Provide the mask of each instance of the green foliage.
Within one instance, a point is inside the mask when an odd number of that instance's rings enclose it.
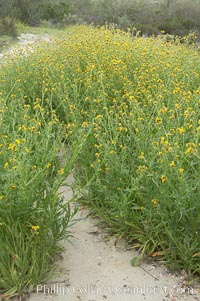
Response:
[[[6,17],[4,17],[0,19],[0,36],[3,35],[5,35],[15,37],[17,36],[17,29],[14,19],[8,16]]]
[[[8,36],[2,35],[0,35],[0,52],[3,48],[4,50],[13,40],[13,38]]]
[[[24,23],[35,26],[40,24],[40,20],[45,20],[50,21],[54,23],[58,23],[62,21],[64,17],[68,14],[69,7],[66,1],[59,0],[61,1],[37,0],[15,0],[7,1],[3,0],[3,1],[0,5],[1,11],[0,16],[5,17],[9,16],[14,17]]]
[[[68,15],[69,9],[69,7],[67,3],[63,1],[55,2],[51,1],[53,2],[47,3],[43,3],[38,6],[38,14],[41,20],[48,20],[54,23],[59,23],[63,21],[64,17]]]
[[[129,36],[112,30],[113,34],[107,31],[103,33],[96,30],[75,38],[76,45],[72,42],[68,47],[74,50],[76,56],[71,55],[70,73],[74,79],[71,85],[74,89],[74,93],[67,88],[70,104],[74,106],[71,123],[78,124],[85,129],[85,133],[90,133],[81,155],[78,159],[76,181],[80,183],[80,187],[88,184],[86,191],[83,191],[83,203],[93,208],[93,212],[101,217],[110,233],[124,237],[144,254],[151,254],[158,251],[169,266],[180,269],[184,268],[190,273],[199,273],[199,234],[197,230],[199,226],[199,167],[199,129],[200,121],[197,113],[199,102],[199,85],[198,78],[200,73],[198,52],[187,48],[168,36],[166,40],[138,38],[134,40]],[[184,39],[189,42],[190,36]]]
[[[117,24],[121,28],[126,29],[135,27],[143,33],[146,34],[158,34],[159,30],[163,30],[167,33],[185,35],[190,30],[200,31],[200,2],[193,0],[189,2],[187,0],[177,1],[156,1],[150,0],[146,1],[142,0],[122,0],[124,1],[102,0],[95,1],[87,0],[83,1],[77,0],[72,1],[68,0],[72,13],[82,17],[88,24],[92,22],[96,25],[102,25],[106,23],[104,22]]]
[[[185,0],[160,0],[162,1],[144,0],[99,0],[97,1],[87,0],[11,0],[9,1],[3,0],[0,4],[0,17],[10,16],[30,25],[37,26],[46,22],[51,25],[62,26],[76,23],[102,25],[106,23],[115,24],[120,28],[125,29],[136,27],[145,35],[158,34],[160,30],[164,30],[166,33],[178,35],[185,35],[192,31],[200,32],[200,2],[193,0],[189,1]]]
[[[80,26],[71,28],[67,35],[50,44],[43,44],[25,57],[13,56],[1,65],[0,90],[0,245],[0,289],[10,295],[21,294],[26,289],[45,280],[57,253],[61,251],[59,242],[69,236],[68,226],[73,214],[68,206],[58,194],[58,189],[72,168],[76,181],[74,187],[83,202],[101,219],[109,233],[125,238],[131,246],[140,250],[142,254],[131,261],[132,265],[138,265],[143,257],[156,253],[169,266],[175,269],[185,269],[190,275],[200,275],[199,255],[200,239],[198,230],[200,226],[199,180],[200,168],[200,151],[199,82],[200,66],[198,49],[193,47],[196,36],[192,34],[184,38],[185,45],[179,38],[168,35],[166,37],[150,38],[139,37],[135,29],[133,35],[112,27],[98,28]],[[59,151],[68,148],[64,155],[64,166],[61,166]]]
[[[22,71],[26,77],[32,68],[32,59],[15,57],[11,64],[11,57],[9,61],[1,64],[0,91],[0,249],[0,292],[10,296],[21,294],[32,287],[45,281],[49,276],[50,271],[54,272],[55,256],[64,250],[60,244],[61,240],[68,239],[70,235],[68,228],[70,222],[76,211],[70,209],[69,203],[58,194],[58,190],[65,180],[70,171],[78,153],[82,139],[74,145],[72,153],[65,152],[68,136],[64,126],[59,120],[56,114],[57,107],[52,105],[52,99],[45,99],[45,92],[44,83],[34,86],[34,80],[23,83],[32,90],[32,95],[27,95],[20,78],[16,78]],[[60,155],[60,150],[63,150],[62,159]],[[33,83],[33,91],[31,87]]]

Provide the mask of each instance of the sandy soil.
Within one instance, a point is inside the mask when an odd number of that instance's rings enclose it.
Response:
[[[11,56],[13,57],[19,53],[21,53],[25,55],[34,51],[34,47],[33,46],[42,41],[46,42],[50,42],[53,41],[53,38],[50,38],[48,35],[44,36],[33,34],[25,34],[23,33],[17,38],[18,42],[8,49],[5,50],[7,51],[1,52],[0,53],[0,59],[2,58],[6,58],[8,55],[9,57]]]
[[[184,283],[184,276],[177,276],[170,274],[168,270],[163,266],[155,262],[148,263],[143,262],[139,267],[131,267],[130,260],[138,254],[133,251],[125,249],[123,242],[121,242],[116,245],[114,239],[108,239],[107,235],[100,229],[96,225],[96,221],[88,216],[88,211],[80,207],[78,215],[81,220],[72,227],[73,236],[72,241],[73,245],[68,242],[64,242],[65,252],[62,259],[58,263],[60,275],[49,283],[36,287],[36,292],[30,295],[30,301],[37,301],[41,300],[48,301],[98,301],[102,300],[115,301],[153,301],[178,301],[182,300],[189,301],[200,300],[200,294],[197,288],[193,289],[187,287]],[[59,190],[64,194],[66,201],[70,199],[72,195],[72,190],[68,187],[63,187]],[[72,181],[72,177],[68,177],[68,182]]]

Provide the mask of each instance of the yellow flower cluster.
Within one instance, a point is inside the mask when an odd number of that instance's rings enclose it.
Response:
[[[107,209],[111,211],[111,219],[107,218],[108,223],[117,227],[115,223],[116,219],[122,222],[125,231],[133,226],[135,236],[141,237],[147,233],[155,233],[147,221],[148,217],[155,223],[160,219],[153,215],[162,211],[167,214],[181,212],[175,220],[184,223],[182,219],[186,210],[188,223],[193,219],[195,204],[198,194],[200,167],[200,119],[199,115],[200,99],[199,81],[200,61],[198,50],[194,48],[153,37],[145,38],[135,38],[129,33],[114,29],[77,26],[68,30],[67,38],[56,39],[52,45],[43,45],[35,49],[34,53],[13,68],[16,74],[15,85],[0,93],[0,168],[6,184],[0,187],[0,200],[4,201],[9,196],[14,197],[27,186],[25,181],[17,181],[20,174],[28,178],[28,185],[40,174],[43,182],[49,174],[52,183],[53,175],[59,179],[65,177],[65,168],[61,168],[57,159],[59,150],[55,144],[56,137],[60,136],[70,154],[75,150],[71,147],[82,141],[75,169],[83,187],[87,187],[92,205],[107,213]],[[12,75],[3,70],[0,80],[0,89],[7,84],[5,79]],[[32,233],[39,234],[39,226],[34,225],[30,228]],[[50,160],[52,149],[56,152],[56,158]],[[154,229],[162,229],[160,225]],[[162,241],[158,246],[165,245]],[[166,218],[165,222],[166,228],[168,224]],[[186,202],[187,210],[183,207]],[[155,235],[158,239],[162,235]]]

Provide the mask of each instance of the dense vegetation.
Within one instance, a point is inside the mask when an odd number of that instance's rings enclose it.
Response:
[[[88,24],[103,25],[105,22],[115,24],[121,28],[126,29],[135,27],[145,34],[157,34],[162,30],[169,34],[180,35],[184,35],[191,31],[200,32],[200,0],[122,0],[48,0],[1,0],[0,7],[0,15],[1,19],[0,28],[0,34],[16,34],[15,19],[27,24],[37,26],[43,24],[50,26],[62,26],[70,24]]]
[[[35,49],[31,56],[11,58],[1,66],[0,90],[0,244],[0,287],[3,292],[13,295],[44,281],[55,256],[60,250],[58,242],[65,237],[68,224],[73,214],[57,193],[58,188],[69,172],[74,172],[76,191],[83,196],[81,201],[91,207],[96,215],[100,217],[109,231],[118,237],[123,237],[134,247],[140,249],[142,255],[152,256],[163,259],[168,266],[177,269],[184,269],[192,276],[200,273],[199,257],[200,241],[199,233],[200,223],[200,189],[199,185],[200,163],[200,146],[199,85],[200,63],[198,49],[189,46],[185,37],[185,44],[181,44],[178,38],[170,43],[162,39],[135,37],[118,29],[95,28],[82,26],[71,29],[66,38],[58,39],[53,44],[44,44]],[[59,149],[63,150],[65,166],[60,166]]]

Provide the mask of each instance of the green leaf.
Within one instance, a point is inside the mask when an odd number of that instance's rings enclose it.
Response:
[[[133,267],[139,266],[140,264],[140,260],[142,259],[138,256],[134,257],[133,257],[130,262]]]

